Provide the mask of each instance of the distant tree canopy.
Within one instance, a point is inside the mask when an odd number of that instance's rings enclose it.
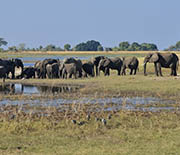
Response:
[[[164,50],[167,51],[180,51],[180,41],[179,41],[174,45],[172,45],[166,49]]]
[[[10,46],[12,47],[8,47],[8,51],[16,51],[17,53],[18,50],[16,46]]]
[[[59,47],[55,47],[57,46],[50,44],[48,45],[44,48],[43,47],[43,51],[62,51],[64,50]]]
[[[2,38],[0,38],[0,46],[5,45],[6,45],[9,43],[6,41]]]
[[[98,51],[98,49],[102,50],[102,48],[101,44],[97,41],[91,40],[92,41],[88,41],[85,43],[81,43],[77,45],[76,45],[74,49],[76,50],[74,51]]]
[[[65,44],[64,47],[65,52],[66,51],[70,51],[71,45],[69,44]]]
[[[100,42],[93,40],[88,40],[90,41],[80,43],[78,44],[73,48],[72,49],[70,44],[65,44],[63,50],[61,47],[51,44],[48,45],[44,47],[41,44],[39,47],[35,48],[26,48],[26,45],[23,43],[19,44],[18,46],[14,46],[8,47],[8,51],[47,51],[68,51],[72,50],[77,51],[157,51],[158,49],[158,48],[155,44],[151,43],[144,43],[140,44],[136,42],[134,42],[131,44],[127,41],[120,42],[119,45],[112,48],[113,47],[103,47],[100,43]],[[180,41],[179,41],[174,45],[173,45],[166,49],[164,50],[169,50],[180,51]],[[9,43],[6,41],[2,38],[0,38],[0,46],[6,45]],[[0,51],[4,51],[4,49],[0,47]]]
[[[157,51],[158,49],[156,45],[151,43],[144,43],[140,44],[136,42],[133,42],[131,45],[129,42],[125,41],[126,42],[121,42],[119,43],[119,47],[114,47],[113,50],[116,51]]]

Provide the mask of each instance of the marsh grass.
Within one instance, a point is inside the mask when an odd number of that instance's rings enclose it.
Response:
[[[159,112],[161,113],[143,112],[120,111],[112,112],[94,112],[88,113],[91,117],[89,121],[86,119],[87,111],[87,105],[71,105],[71,111],[59,112],[53,108],[48,108],[46,116],[39,113],[25,113],[22,111],[16,111],[16,107],[11,107],[13,112],[12,114],[1,113],[0,122],[0,153],[3,154],[167,154],[180,153],[179,145],[180,145],[179,139],[180,125],[180,112]],[[107,125],[103,125],[101,121],[96,121],[95,118],[105,118],[107,121]],[[86,122],[82,125],[74,124],[70,121],[73,119],[79,122]],[[112,114],[112,118],[108,119],[108,114]],[[13,113],[16,117],[10,117]]]

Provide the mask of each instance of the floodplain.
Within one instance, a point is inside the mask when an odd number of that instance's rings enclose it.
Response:
[[[180,136],[180,74],[178,70],[178,76],[174,77],[170,76],[170,69],[162,69],[163,77],[156,77],[154,73],[154,68],[153,64],[147,64],[147,76],[143,76],[143,57],[149,52],[114,52],[110,53],[106,52],[93,53],[73,52],[68,54],[64,53],[47,53],[43,56],[41,51],[38,57],[50,57],[75,56],[90,57],[95,55],[118,56],[137,56],[140,62],[139,69],[136,75],[129,75],[127,71],[127,76],[117,76],[117,71],[111,71],[111,75],[105,77],[102,72],[100,77],[76,79],[33,79],[15,80],[7,79],[4,85],[1,78],[0,97],[0,154],[99,154],[180,154],[180,144],[179,140]],[[27,52],[25,56],[30,57],[32,53]],[[12,57],[20,57],[20,55],[15,53]],[[25,63],[34,63],[34,61],[25,61]],[[6,57],[8,54],[2,54],[1,57]]]

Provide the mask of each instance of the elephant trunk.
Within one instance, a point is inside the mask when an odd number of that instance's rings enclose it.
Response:
[[[147,75],[146,70],[147,61],[146,63],[145,61],[144,66],[144,76],[146,76]]]
[[[96,76],[100,76],[100,74],[101,66],[98,66],[97,68],[97,72]]]

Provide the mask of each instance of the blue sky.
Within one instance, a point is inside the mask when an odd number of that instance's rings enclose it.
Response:
[[[9,42],[8,46],[17,45],[20,43],[25,43],[27,47],[39,47],[39,45],[55,44],[56,45],[62,47],[67,43],[69,43],[73,46],[81,42],[85,42],[88,40],[99,40],[104,47],[112,47],[117,46],[120,42],[125,41],[143,43],[143,42],[154,43],[158,45],[159,49],[162,49],[166,48],[180,40],[180,27],[179,12],[180,0],[169,1],[171,0],[5,0],[1,0],[0,13],[1,26],[0,36]]]

